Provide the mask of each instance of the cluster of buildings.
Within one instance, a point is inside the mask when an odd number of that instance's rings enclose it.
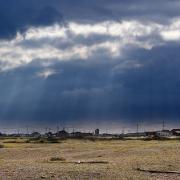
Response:
[[[141,132],[131,133],[123,134],[124,137],[167,137],[180,136],[180,129],[174,129],[170,130],[165,130],[153,131]]]
[[[180,138],[180,129],[165,130],[155,131],[140,132],[130,133],[112,134],[104,133],[100,134],[100,130],[98,129],[91,133],[92,132],[85,133],[87,132],[79,132],[81,131],[74,132],[74,131],[70,133],[64,129],[54,133],[50,131],[44,134],[43,134],[39,132],[33,132],[29,134],[19,134],[21,133],[13,134],[4,134],[0,133],[0,136],[4,136],[19,137],[35,137],[33,138],[45,137],[49,138],[50,137],[69,138],[86,138],[90,137],[101,138],[117,138],[136,137],[168,137],[179,136]]]
[[[179,136],[180,138],[180,129],[165,130],[153,131],[140,132],[132,133],[113,134],[109,133],[104,133],[100,134],[100,130],[98,129],[96,129],[93,133],[77,132],[68,133],[67,131],[63,130],[59,131],[55,133],[49,132],[44,135],[47,137],[53,137],[70,138],[83,138],[90,137],[107,138],[114,138],[131,137],[168,137]],[[36,133],[36,137],[38,134]],[[35,134],[31,134],[34,136]],[[39,135],[40,137],[40,134]]]
[[[65,138],[72,137],[72,138],[74,137],[79,138],[90,137],[94,136],[98,136],[100,135],[100,131],[101,130],[97,129],[92,133],[88,132],[89,133],[84,132],[80,132],[80,131],[69,133],[63,129],[64,130],[58,131],[55,133],[49,132],[45,134],[45,136],[50,137],[58,137]]]
[[[32,137],[36,138],[41,137],[52,137],[69,138],[77,138],[92,137],[96,137],[100,135],[100,131],[101,130],[97,129],[93,132],[92,133],[88,132],[89,133],[83,132],[79,132],[81,131],[76,132],[72,132],[70,133],[63,129],[63,130],[58,131],[54,133],[50,131],[45,133],[46,134],[43,134],[39,132],[35,131],[29,134],[30,133],[20,133],[6,134],[0,133],[0,136],[17,137]]]

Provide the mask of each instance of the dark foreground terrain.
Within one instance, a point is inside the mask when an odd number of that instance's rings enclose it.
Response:
[[[152,141],[130,140],[123,141],[121,140],[92,141],[86,140],[62,140],[58,143],[28,143],[23,139],[2,139],[0,141],[1,145],[0,152],[0,179],[4,180],[9,179],[15,179],[19,180],[24,179],[61,179],[72,180],[76,179],[80,180],[89,179],[121,179],[136,180],[147,179],[160,179],[165,180],[180,179],[180,175],[177,173],[165,173],[171,171],[180,171],[180,141],[176,140],[166,141]],[[157,173],[148,172],[150,170],[161,171]],[[140,171],[137,169],[142,169],[147,171]]]

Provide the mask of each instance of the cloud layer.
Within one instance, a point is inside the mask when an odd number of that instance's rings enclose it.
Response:
[[[117,121],[121,124],[131,123],[135,123],[140,120],[143,121],[156,123],[166,119],[172,124],[176,124],[180,116],[178,108],[180,104],[179,94],[180,88],[179,60],[180,56],[179,50],[180,46],[180,20],[179,11],[180,5],[179,1],[160,0],[155,3],[148,1],[129,1],[124,2],[112,0],[113,1],[104,0],[94,1],[78,0],[75,5],[75,1],[41,1],[30,0],[26,5],[23,0],[15,0],[10,8],[6,2],[1,1],[0,12],[0,100],[0,119],[2,123],[34,123],[39,122],[52,124],[62,120],[67,123],[92,122],[112,122]]]
[[[82,24],[71,22],[69,22],[64,25],[55,24],[51,26],[43,27],[32,27],[30,28],[22,34],[18,33],[12,40],[2,40],[0,44],[1,63],[0,67],[2,71],[31,63],[34,59],[38,59],[43,62],[47,59],[57,59],[61,61],[76,59],[78,58],[84,60],[98,56],[107,56],[111,58],[123,58],[124,54],[124,50],[131,48],[141,48],[148,49],[165,44],[170,41],[178,41],[180,38],[180,34],[178,30],[180,27],[180,19],[174,19],[168,25],[164,25],[152,22],[150,23],[145,23],[138,21],[124,21],[120,22],[114,21],[104,21],[100,23],[88,24]]]

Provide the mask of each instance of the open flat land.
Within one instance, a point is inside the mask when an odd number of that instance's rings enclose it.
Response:
[[[119,179],[121,180],[126,179],[131,180],[138,179],[136,180],[147,179],[161,179],[163,180],[180,179],[180,175],[176,174],[158,173],[142,172],[137,170],[137,168],[148,169],[162,171],[180,171],[180,141],[176,140],[166,141],[154,141],[128,140],[124,141],[120,140],[88,141],[90,140],[62,140],[58,143],[25,143],[25,140],[21,139],[12,140],[8,139],[2,139],[0,142],[3,146],[0,150],[0,179],[15,179],[19,180],[24,179],[64,179],[68,180],[101,179]]]

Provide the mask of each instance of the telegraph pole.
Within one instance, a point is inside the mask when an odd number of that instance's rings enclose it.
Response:
[[[27,125],[26,128],[26,132],[28,136],[29,134],[29,126]]]
[[[122,134],[126,133],[125,132],[125,127],[123,127],[122,130]]]
[[[45,133],[48,133],[48,128],[46,126],[45,131]]]
[[[139,136],[139,122],[137,122],[137,136]]]
[[[59,132],[59,125],[57,125],[57,132]]]
[[[165,130],[165,120],[163,120],[162,125],[162,130]]]

